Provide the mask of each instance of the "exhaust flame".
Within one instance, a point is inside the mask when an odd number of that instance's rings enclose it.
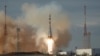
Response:
[[[51,54],[53,54],[53,50],[54,44],[54,40],[50,38],[47,38],[46,40],[46,44],[48,49],[48,53]]]

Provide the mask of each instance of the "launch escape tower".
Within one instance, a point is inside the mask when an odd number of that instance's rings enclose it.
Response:
[[[52,38],[52,34],[51,23],[51,14],[49,14],[49,36],[47,37]]]
[[[90,48],[91,47],[90,42],[90,37],[91,33],[87,31],[87,27],[86,18],[86,5],[84,5],[84,19],[85,17],[84,26],[84,32],[83,36],[84,34],[83,44],[83,48]]]

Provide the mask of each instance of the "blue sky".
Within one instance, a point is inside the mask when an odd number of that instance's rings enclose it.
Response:
[[[73,50],[76,46],[80,48],[82,47],[82,43],[83,31],[84,15],[83,8],[84,4],[87,5],[87,19],[88,31],[90,31],[92,33],[91,38],[91,44],[92,48],[100,48],[100,43],[99,45],[100,39],[100,22],[99,24],[100,20],[100,0],[7,0],[6,2],[8,7],[7,8],[7,15],[8,15],[16,19],[16,17],[20,16],[22,13],[22,12],[21,8],[24,3],[31,3],[36,4],[40,6],[43,6],[49,3],[54,2],[55,2],[62,7],[63,11],[67,13],[68,14],[71,25],[70,30],[69,30],[72,36],[72,40],[70,41],[69,46],[67,49],[68,50]],[[0,11],[3,10],[4,10],[3,4],[4,6],[4,0],[0,0]]]

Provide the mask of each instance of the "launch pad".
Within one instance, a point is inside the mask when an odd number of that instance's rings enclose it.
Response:
[[[13,53],[1,54],[0,56],[65,56],[67,55],[63,55],[53,54],[44,53],[38,52],[11,52]]]

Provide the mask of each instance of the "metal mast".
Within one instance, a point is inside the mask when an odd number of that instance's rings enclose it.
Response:
[[[17,39],[16,48],[16,52],[19,52],[20,48],[19,45],[19,35],[20,29],[17,25],[17,30],[16,28],[17,32]]]
[[[7,36],[6,38],[7,34],[7,29],[6,18],[6,7],[7,9],[6,0],[5,2],[5,7],[4,5],[5,11],[5,17],[4,24],[5,22],[4,27],[4,38],[3,42],[4,40],[3,49],[3,53],[7,52],[6,51],[6,42]]]
[[[83,42],[85,42],[83,44],[84,48],[90,48],[90,32],[87,32],[87,28],[86,19],[86,5],[84,5],[84,16],[85,20],[84,25],[84,38]]]
[[[88,35],[87,34],[87,30],[86,19],[86,5],[84,5],[84,15],[85,19],[84,26],[84,36]]]
[[[84,19],[85,17],[84,26],[84,37],[83,44],[83,48],[87,48],[87,30],[86,19],[86,5],[84,5]]]
[[[49,14],[49,35],[50,33],[49,38],[52,38],[52,34],[51,23],[51,14]]]

